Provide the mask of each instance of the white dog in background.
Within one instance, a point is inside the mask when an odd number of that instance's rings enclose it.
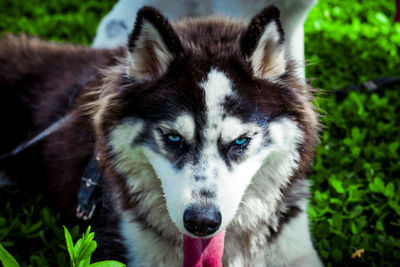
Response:
[[[93,43],[93,47],[98,48],[114,48],[126,44],[128,35],[132,31],[138,10],[145,5],[153,6],[159,10],[167,17],[172,20],[176,20],[185,17],[191,17],[206,16],[214,14],[221,14],[229,16],[248,20],[268,5],[274,5],[280,9],[281,13],[281,21],[285,34],[286,44],[288,45],[291,56],[299,64],[304,64],[304,33],[303,26],[308,13],[318,0],[250,0],[246,1],[242,0],[221,0],[217,1],[205,0],[174,0],[170,1],[162,0],[120,0],[101,22],[98,28],[96,37]],[[304,77],[304,68],[298,68],[299,76]]]

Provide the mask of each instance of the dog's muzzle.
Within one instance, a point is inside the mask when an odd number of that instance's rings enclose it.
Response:
[[[192,234],[199,237],[207,236],[212,234],[216,232],[219,228],[221,224],[222,217],[220,211],[216,207],[212,205],[204,206],[191,205],[185,210],[183,218],[184,224],[184,228]]]

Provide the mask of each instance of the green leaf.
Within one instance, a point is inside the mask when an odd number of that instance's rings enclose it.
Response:
[[[331,176],[329,179],[329,182],[336,191],[337,193],[342,194],[345,192],[342,186],[342,182],[341,181],[336,179],[335,176]]]
[[[328,250],[330,250],[331,246],[330,242],[326,239],[323,239],[321,242],[324,248]]]
[[[384,182],[379,178],[377,177],[375,177],[373,183],[369,183],[369,187],[372,192],[379,193],[383,193],[385,190]]]
[[[0,260],[4,267],[18,267],[20,266],[13,256],[0,244]]]
[[[325,238],[326,238],[331,234],[329,230],[330,228],[329,223],[326,221],[322,221],[320,222],[314,226],[314,231],[315,235],[322,239]]]
[[[330,201],[330,203],[339,204],[337,205],[342,205],[342,201],[340,199],[336,198],[331,198]]]
[[[94,251],[96,250],[97,246],[97,242],[95,241],[87,241],[87,243],[83,244],[80,251],[77,253],[79,253],[77,259],[78,262],[83,260],[90,259],[91,256]]]
[[[389,200],[388,203],[391,208],[394,209],[398,216],[400,216],[400,206],[397,202]]]
[[[384,195],[389,198],[393,198],[394,197],[395,189],[395,185],[391,182],[390,182],[386,185]]]
[[[358,232],[357,228],[354,222],[352,222],[351,225],[351,230],[353,234],[357,234]]]
[[[80,232],[80,228],[77,224],[76,226],[74,226],[70,232],[72,237],[76,237],[77,238]]]
[[[398,148],[399,150],[400,143],[396,141],[397,142],[394,142],[390,143],[388,147],[390,152],[394,155],[398,154],[397,153]]]
[[[376,229],[382,231],[384,231],[384,226],[382,222],[383,221],[378,221],[376,224]]]
[[[319,190],[315,190],[314,193],[314,198],[317,203],[322,201],[322,195],[320,191]]]
[[[109,261],[103,261],[91,264],[90,267],[126,267],[126,265],[117,261],[107,260]]]
[[[322,258],[324,259],[328,259],[329,258],[329,254],[326,250],[322,249],[319,250],[319,251]]]
[[[89,235],[91,230],[91,227],[90,224],[86,230],[85,236]]]
[[[342,252],[338,249],[333,249],[331,253],[332,257],[335,262],[341,262],[343,257]]]
[[[70,234],[68,230],[64,225],[64,231],[66,243],[68,252],[70,256],[71,266],[75,266],[74,246],[74,245]]]
[[[60,253],[59,251],[56,257],[57,266],[67,266],[66,262],[67,263],[68,262],[66,254],[64,251],[60,251]]]
[[[77,265],[81,259],[80,257],[79,259],[79,255],[83,245],[82,246],[84,235],[85,234],[83,234],[81,239],[78,240],[75,245],[73,249],[74,259],[74,265]]]
[[[94,233],[90,233],[91,227],[89,226],[86,231],[82,236],[76,243],[73,249],[74,259],[73,265],[79,267],[84,267],[89,266],[92,253],[94,252],[97,247],[97,242],[93,241],[94,235]]]
[[[308,214],[311,218],[317,217],[317,214],[315,210],[312,206],[308,206],[307,210]]]
[[[351,152],[352,156],[356,157],[360,157],[359,156],[361,152],[361,148],[357,146],[352,146],[350,150],[351,150]]]
[[[49,266],[49,264],[47,260],[42,255],[38,256],[40,255],[34,255],[30,256],[30,261],[35,263],[34,265],[37,266]]]
[[[77,267],[86,267],[90,266],[90,262],[91,258],[90,256],[84,259],[79,260],[78,264],[77,262]]]
[[[394,251],[393,255],[396,259],[400,259],[400,251],[398,250],[396,251]]]
[[[352,209],[350,213],[350,218],[354,218],[357,217],[362,214],[363,210],[363,207],[360,205],[358,205]]]
[[[30,233],[34,232],[40,228],[43,224],[43,222],[41,221],[38,222],[29,227],[28,232]]]
[[[385,14],[384,14],[380,12],[376,13],[375,17],[376,21],[377,21],[383,24],[387,24],[391,22],[390,21]]]

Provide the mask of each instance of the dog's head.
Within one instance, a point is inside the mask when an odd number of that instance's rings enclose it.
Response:
[[[209,237],[226,228],[237,212],[246,190],[251,184],[258,186],[253,179],[266,165],[265,174],[273,177],[254,194],[255,201],[264,197],[262,191],[279,190],[284,187],[299,168],[308,164],[311,152],[306,148],[315,141],[315,117],[305,83],[297,78],[286,52],[283,33],[279,20],[279,11],[274,7],[266,8],[248,24],[241,22],[217,17],[187,20],[177,23],[170,23],[156,9],[145,7],[138,12],[135,28],[129,38],[129,46],[122,64],[109,71],[96,101],[94,118],[99,150],[106,165],[121,177],[121,198],[126,198],[127,207],[140,207],[138,214],[147,210],[146,218],[158,219],[156,214],[149,216],[150,210],[157,210],[162,217],[162,207],[166,206],[170,217],[180,232],[195,237]]]

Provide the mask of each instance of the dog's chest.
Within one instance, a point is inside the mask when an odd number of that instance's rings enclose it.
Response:
[[[223,266],[228,267],[240,267],[293,266],[320,266],[320,263],[312,247],[307,229],[307,214],[303,212],[284,226],[280,235],[272,241],[267,238],[271,233],[268,227],[260,227],[258,233],[247,233],[239,234],[231,233],[226,235],[223,262]],[[175,244],[169,240],[163,238],[151,230],[144,229],[142,225],[138,222],[134,222],[130,216],[123,214],[121,218],[120,230],[122,234],[124,243],[128,252],[128,266],[182,266],[183,256],[181,244]]]
[[[151,230],[144,229],[140,223],[132,221],[130,216],[126,214],[122,214],[120,228],[123,238],[123,242],[127,249],[128,253],[127,257],[128,261],[128,266],[182,266],[183,260],[183,254],[181,244],[175,244],[169,240],[163,239],[156,233]],[[225,248],[224,253],[223,266],[232,267],[255,266],[265,266],[266,248],[265,244],[261,246],[259,242],[243,242],[240,237],[228,237],[225,242]],[[246,234],[246,240],[249,241],[260,237],[253,237],[249,238]],[[266,243],[266,238],[262,238],[262,232],[260,236]]]

